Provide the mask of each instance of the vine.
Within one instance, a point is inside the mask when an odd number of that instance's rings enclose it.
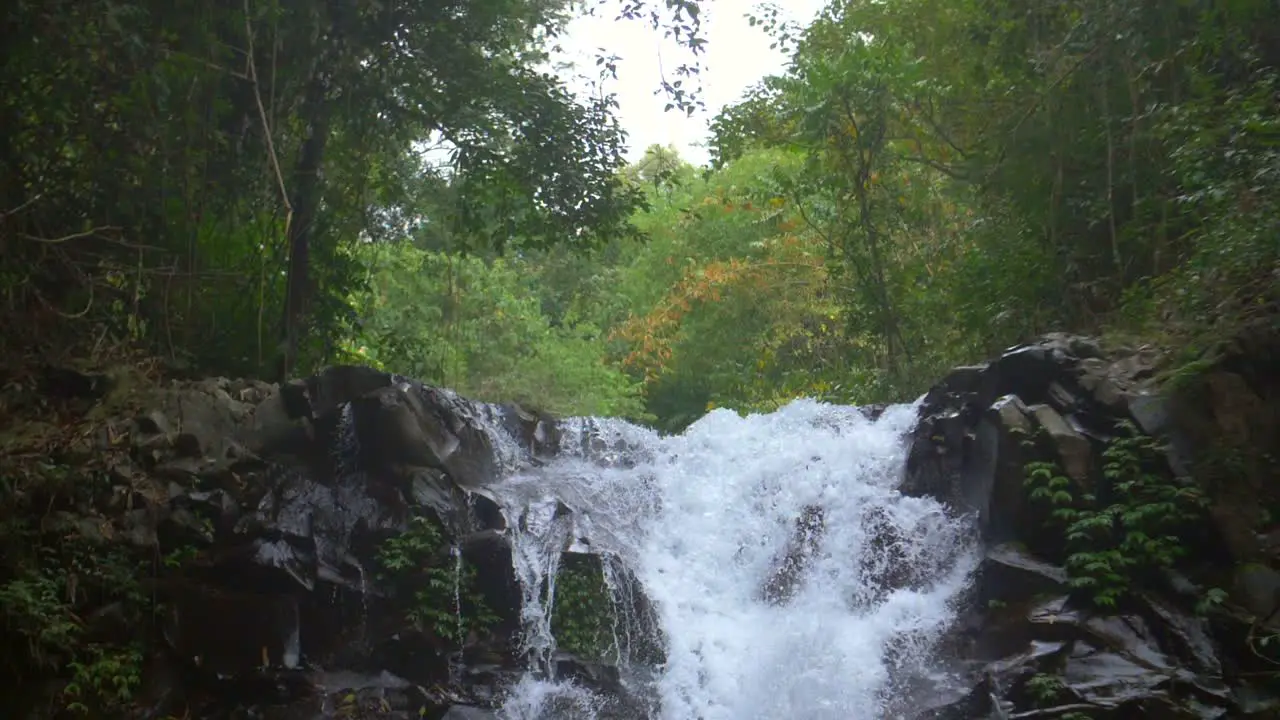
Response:
[[[1152,438],[1141,434],[1131,423],[1124,422],[1119,429],[1124,434],[1110,442],[1102,455],[1107,502],[1101,502],[1099,496],[1063,474],[1055,462],[1036,461],[1027,464],[1024,483],[1032,500],[1052,506],[1052,518],[1065,526],[1068,555],[1066,563],[1072,589],[1085,593],[1098,608],[1114,609],[1141,574],[1170,567],[1186,553],[1177,534],[1201,518],[1207,502],[1199,488],[1188,478],[1167,478],[1159,472],[1162,462],[1161,446]]]

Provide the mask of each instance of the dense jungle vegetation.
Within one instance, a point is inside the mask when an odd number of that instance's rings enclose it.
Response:
[[[1078,330],[1203,352],[1233,327],[1274,310],[1280,254],[1280,17],[1267,0],[890,0],[833,0],[809,27],[792,27],[766,6],[757,17],[793,60],[714,118],[711,167],[692,167],[669,148],[653,148],[629,166],[608,80],[619,58],[600,58],[599,93],[577,98],[545,62],[570,18],[590,9],[673,32],[690,53],[664,84],[674,113],[696,108],[701,37],[698,0],[582,4],[568,0],[155,2],[150,0],[18,1],[5,16],[0,58],[0,279],[5,360],[146,356],[180,372],[277,378],[336,362],[372,363],[486,399],[520,401],[560,413],[616,414],[677,430],[713,406],[765,410],[800,394],[862,403],[910,398],[948,367],[1048,330]]]

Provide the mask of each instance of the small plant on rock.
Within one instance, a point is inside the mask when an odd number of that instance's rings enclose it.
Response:
[[[594,564],[574,566],[561,565],[557,576],[554,602],[551,621],[553,634],[559,647],[585,659],[603,660],[613,645],[614,608],[602,569]]]
[[[1041,708],[1050,706],[1057,702],[1064,691],[1065,687],[1060,678],[1054,675],[1042,673],[1037,673],[1027,680],[1025,688],[1037,707]]]
[[[473,566],[454,557],[442,563],[440,557],[444,542],[441,530],[433,520],[420,516],[414,518],[407,532],[387,540],[380,549],[378,556],[383,578],[398,583],[413,598],[406,613],[406,618],[421,630],[427,630],[459,646],[463,645],[472,630],[481,632],[494,625],[498,620],[476,588],[476,572]]]
[[[1087,492],[1060,471],[1056,463],[1039,461],[1027,464],[1025,482],[1032,500],[1052,504],[1052,517],[1063,524],[1069,553],[1066,563],[1072,587],[1086,593],[1099,608],[1112,609],[1142,574],[1172,566],[1185,552],[1178,534],[1201,517],[1206,501],[1199,488],[1186,478],[1170,478],[1161,473],[1161,450],[1155,439],[1141,434],[1131,423],[1123,423],[1120,429],[1125,435],[1112,441],[1103,452],[1104,501],[1096,494]]]

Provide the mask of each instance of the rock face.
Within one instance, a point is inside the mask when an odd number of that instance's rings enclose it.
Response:
[[[512,647],[519,628],[520,597],[502,513],[482,488],[517,456],[530,462],[558,451],[559,436],[553,420],[515,407],[471,403],[453,393],[366,368],[337,367],[281,387],[219,379],[175,384],[149,392],[136,419],[111,432],[110,447],[126,446],[116,472],[130,510],[101,515],[55,514],[68,533],[108,535],[157,553],[181,548],[189,557],[166,568],[150,584],[160,608],[161,652],[145,675],[140,695],[151,717],[184,716],[207,718],[483,718],[523,668]],[[426,573],[418,586],[390,572],[383,551],[397,538],[407,576]],[[602,671],[578,678],[587,687],[615,686],[617,673]],[[578,660],[565,655],[560,662],[576,668]]]
[[[1224,359],[1166,397],[1151,390],[1156,358],[1147,350],[1108,352],[1087,338],[1053,335],[1035,344],[1014,348],[988,364],[956,369],[926,395],[910,445],[903,493],[937,497],[959,512],[975,514],[986,548],[960,622],[946,646],[961,681],[950,702],[933,702],[918,718],[1194,718],[1277,717],[1280,701],[1258,689],[1257,677],[1273,674],[1277,658],[1257,639],[1280,631],[1273,616],[1280,600],[1277,554],[1267,544],[1268,509],[1277,501],[1276,467],[1256,464],[1229,482],[1203,483],[1222,447],[1277,447],[1277,391],[1275,370]],[[1087,533],[1067,542],[1065,523],[1081,516],[1052,512],[1092,507],[1106,538],[1095,542],[1100,553],[1111,546],[1134,555],[1141,546],[1117,544],[1141,518],[1124,516],[1131,478],[1106,449],[1135,428],[1168,441],[1166,451],[1140,467],[1152,486],[1182,487],[1175,478],[1193,473],[1206,489],[1205,513],[1184,526],[1175,543],[1185,551],[1173,566],[1128,570],[1118,602],[1099,605],[1096,586],[1072,581],[1064,563],[1091,541]],[[1038,463],[1076,496],[1040,495],[1053,502],[1036,502],[1026,481],[1030,463]],[[1107,571],[1096,562],[1119,562],[1099,554],[1096,561],[1075,556],[1076,575]]]

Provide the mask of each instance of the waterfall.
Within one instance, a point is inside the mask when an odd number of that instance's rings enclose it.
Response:
[[[664,436],[617,420],[571,419],[560,422],[560,454],[545,462],[515,468],[491,488],[510,521],[515,570],[524,590],[522,617],[529,672],[512,690],[502,714],[510,720],[603,719],[601,702],[573,683],[555,676],[551,615],[563,550],[587,552],[606,558],[603,572],[612,598],[643,594],[653,622],[637,617],[634,602],[612,620],[613,653],[631,690],[645,699],[651,720],[855,720],[894,717],[899,702],[909,706],[913,684],[930,676],[932,644],[953,618],[955,601],[976,564],[967,522],[949,516],[934,500],[904,497],[896,492],[905,457],[904,437],[915,421],[916,406],[891,406],[875,421],[860,410],[800,399],[773,413],[741,417],[724,409],[711,412],[678,436]],[[646,667],[632,647],[646,631],[663,649],[662,658]]]

